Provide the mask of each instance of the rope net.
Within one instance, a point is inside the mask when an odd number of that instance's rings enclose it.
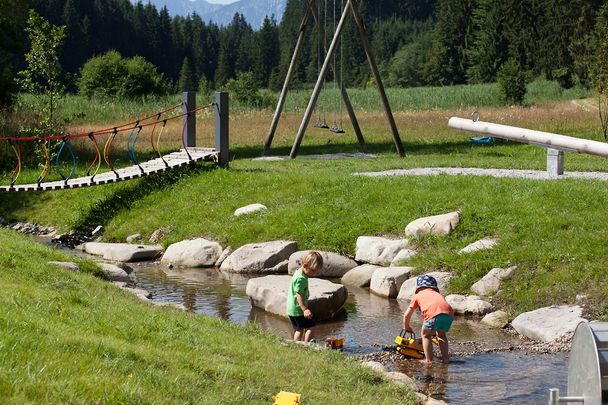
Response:
[[[188,111],[186,103],[182,102],[163,110],[120,125],[92,131],[58,135],[15,137],[0,137],[0,142],[8,142],[10,148],[14,153],[16,160],[15,166],[10,173],[11,180],[10,187],[14,187],[22,170],[23,157],[22,152],[22,145],[26,142],[36,142],[44,160],[43,168],[36,181],[39,186],[47,177],[51,171],[52,141],[61,141],[55,160],[56,171],[66,184],[76,171],[78,160],[70,141],[87,137],[93,145],[95,154],[93,159],[86,169],[86,176],[91,176],[91,181],[98,173],[102,164],[102,156],[109,170],[119,177],[112,163],[111,156],[112,145],[116,137],[128,132],[127,145],[127,154],[133,165],[138,166],[143,175],[144,171],[137,157],[135,147],[137,140],[144,129],[150,128],[150,144],[152,149],[164,163],[165,167],[169,167],[161,152],[159,147],[167,122],[189,116],[199,111],[213,107],[216,103],[210,103]],[[61,169],[61,157],[65,150],[69,153],[72,161],[71,168],[67,175]],[[184,120],[181,133],[181,144],[189,159],[192,160],[184,138],[187,120]],[[103,145],[103,152],[98,138],[108,136]],[[177,114],[173,112],[180,107],[186,107],[186,111]],[[158,124],[162,125],[156,137],[154,135]]]

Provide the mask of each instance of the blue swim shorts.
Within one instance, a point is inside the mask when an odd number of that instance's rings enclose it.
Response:
[[[454,318],[447,314],[438,314],[438,315],[423,323],[423,328],[430,329],[436,331],[441,331],[448,332],[450,328]]]

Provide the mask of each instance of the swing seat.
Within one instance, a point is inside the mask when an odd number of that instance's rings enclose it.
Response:
[[[341,128],[337,127],[333,127],[329,130],[333,133],[338,133],[336,134],[345,133],[345,131]]]
[[[330,127],[324,122],[318,122],[314,124],[314,127],[318,128],[327,129]]]

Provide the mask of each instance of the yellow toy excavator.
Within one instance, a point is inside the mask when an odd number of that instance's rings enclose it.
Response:
[[[413,332],[406,332],[405,329],[402,329],[400,335],[395,338],[394,342],[396,346],[395,350],[402,355],[409,358],[418,359],[424,359],[424,351],[422,343],[422,338],[417,338]],[[432,342],[437,345],[439,343],[436,336],[432,337]]]

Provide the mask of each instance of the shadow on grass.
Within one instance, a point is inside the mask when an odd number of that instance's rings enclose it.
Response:
[[[187,165],[181,167],[150,175],[119,189],[116,190],[103,199],[96,202],[77,222],[73,228],[76,233],[82,235],[90,235],[93,229],[99,225],[105,226],[119,211],[130,208],[135,202],[156,191],[164,189],[179,182],[183,179],[198,175],[215,169],[214,165]]]
[[[409,154],[421,155],[438,154],[454,154],[467,153],[474,149],[478,148],[491,149],[497,147],[506,145],[513,146],[522,144],[511,142],[499,142],[488,145],[477,145],[467,141],[456,141],[454,142],[424,143],[413,143],[403,142],[403,146],[406,156]],[[336,143],[305,145],[301,145],[298,152],[298,156],[317,154],[360,153],[359,143]],[[248,159],[260,157],[262,150],[262,145],[258,146],[247,146],[235,147],[231,149],[231,157],[235,159]],[[367,152],[373,154],[392,153],[397,154],[396,148],[393,142],[386,142],[366,143],[367,147]],[[291,150],[291,146],[279,146],[271,149],[267,156],[278,156],[285,157],[289,156]]]

